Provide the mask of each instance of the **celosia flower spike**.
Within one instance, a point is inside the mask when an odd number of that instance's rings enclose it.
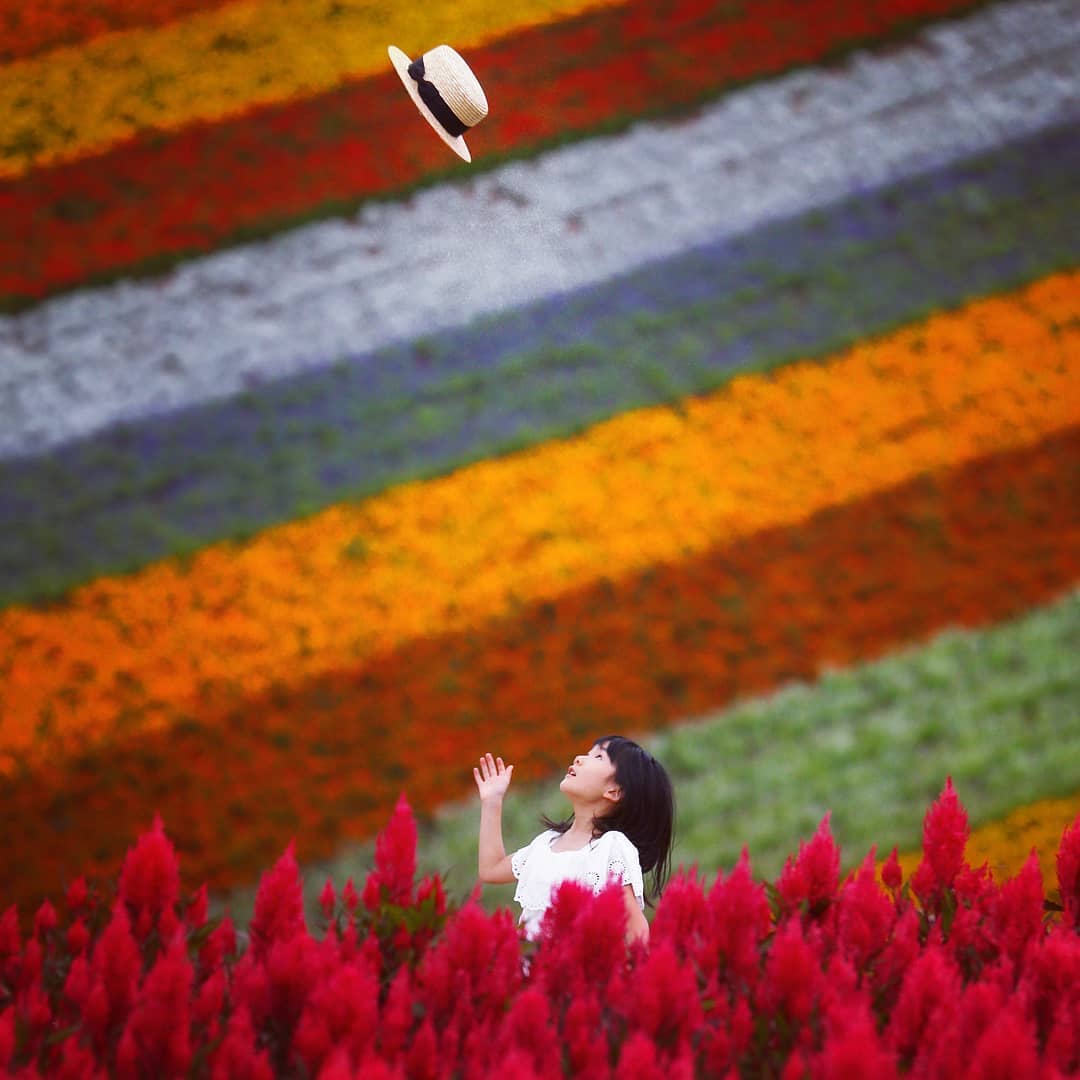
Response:
[[[1062,905],[1064,909],[1066,922],[1080,930],[1080,813],[1063,833],[1056,858],[1056,870]]]

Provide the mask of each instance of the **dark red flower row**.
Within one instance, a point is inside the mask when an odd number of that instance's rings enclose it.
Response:
[[[822,665],[863,661],[945,626],[993,623],[1049,601],[1080,578],[1080,515],[1073,474],[1080,449],[1080,427],[1023,450],[997,455],[820,513],[796,527],[775,529],[674,565],[659,565],[619,583],[601,582],[469,632],[418,641],[366,665],[242,702],[206,689],[218,702],[168,730],[100,750],[0,786],[0,896],[25,903],[53,891],[80,870],[113,873],[130,836],[158,810],[170,821],[187,864],[215,887],[244,883],[294,835],[309,858],[329,857],[348,840],[371,836],[404,784],[423,811],[467,793],[472,780],[463,765],[495,740],[526,779],[550,774],[583,739],[602,731],[656,728],[794,679],[814,678]]]
[[[14,307],[78,284],[164,263],[308,218],[334,213],[367,197],[389,194],[464,169],[418,118],[389,68],[386,72],[316,97],[253,111],[225,122],[196,124],[175,134],[149,132],[102,155],[35,172],[0,185],[0,305]],[[469,53],[493,106],[490,115],[470,138],[475,158],[491,162],[640,116],[689,105],[738,83],[824,58],[851,45],[889,33],[918,20],[970,8],[975,0],[881,0],[854,5],[841,0],[754,0],[754,4],[719,5],[706,0],[681,0],[665,5],[636,0],[629,4],[516,34]]]
[[[62,904],[42,903],[24,942],[13,907],[0,918],[0,1068],[6,1075],[177,1079],[212,1077],[425,1080],[453,1076],[690,1078],[694,1076],[844,1077],[963,1076],[974,1078],[1075,1076],[1080,1062],[1080,817],[1063,832],[1057,854],[1060,901],[1047,902],[1036,857],[1012,880],[999,882],[966,862],[967,817],[950,781],[924,818],[923,861],[906,883],[894,852],[877,883],[873,853],[845,880],[827,816],[771,888],[753,879],[748,853],[713,881],[680,871],[658,904],[648,944],[625,942],[626,909],[618,884],[593,894],[574,881],[558,888],[535,945],[523,943],[508,911],[449,906],[438,876],[416,884],[416,825],[403,796],[376,846],[375,864],[360,895],[350,879],[339,898],[329,879],[320,898],[325,932],[314,936],[305,921],[299,870],[291,847],[262,878],[244,948],[230,919],[209,920],[207,887],[182,899],[178,858],[158,819],[126,856],[114,903],[76,879]]]

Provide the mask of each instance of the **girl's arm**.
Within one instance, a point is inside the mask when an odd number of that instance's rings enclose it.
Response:
[[[506,854],[502,836],[501,816],[503,799],[510,783],[513,766],[506,767],[501,758],[494,759],[490,752],[480,759],[480,767],[473,770],[480,797],[481,805],[478,850],[478,875],[481,882],[491,884],[505,884],[515,881],[511,866],[511,857]]]
[[[624,895],[628,915],[626,935],[628,943],[638,940],[647,945],[649,941],[650,926],[638,902],[631,885],[624,885]]]

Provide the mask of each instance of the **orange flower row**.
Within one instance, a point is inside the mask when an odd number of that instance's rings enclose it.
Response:
[[[424,812],[469,791],[467,763],[495,742],[526,779],[547,776],[584,740],[604,731],[652,729],[832,666],[868,659],[943,627],[997,621],[1049,600],[1080,577],[1080,506],[1075,479],[1079,426],[1032,447],[994,455],[817,513],[787,527],[764,529],[703,552],[537,600],[467,629],[417,637],[389,651],[307,680],[287,680],[249,697],[230,682],[206,684],[184,717],[165,730],[128,731],[78,757],[55,759],[0,786],[0,897],[30,904],[84,869],[112,874],[129,841],[160,811],[168,822],[195,883],[207,878],[216,888],[245,883],[295,836],[304,860],[330,857],[346,840],[366,837],[379,828],[401,790]]]
[[[358,505],[347,503],[264,533],[244,545],[216,544],[188,562],[168,561],[126,578],[99,580],[77,591],[68,602],[46,610],[12,608],[0,614],[0,761],[7,772],[88,747],[98,740],[164,729],[291,687],[370,666],[374,658],[428,637],[465,633],[531,605],[543,605],[606,580],[618,586],[655,566],[686,561],[928,473],[1029,444],[1078,420],[1075,371],[1080,361],[1080,273],[1058,274],[1014,295],[984,300],[850,350],[827,363],[797,363],[768,376],[742,376],[712,396],[623,415],[574,438],[475,465],[438,480],[404,485]]]

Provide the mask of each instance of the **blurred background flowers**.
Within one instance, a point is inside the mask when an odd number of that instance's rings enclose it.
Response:
[[[975,826],[973,858],[1013,874],[1035,846],[1052,891],[1052,852],[1080,806],[1080,30],[1067,0],[754,0],[460,2],[375,6],[344,0],[49,1],[0,17],[0,816],[0,904],[33,905],[84,872],[110,874],[159,811],[193,883],[244,893],[293,838],[314,891],[330,866],[352,874],[403,790],[422,816],[421,859],[463,895],[473,886],[475,836],[471,762],[489,748],[518,764],[506,842],[526,843],[568,757],[611,730],[645,737],[675,775],[681,813],[676,861],[728,868],[748,843],[758,870],[771,874],[826,813],[852,867],[870,847],[916,849],[923,812],[950,773]],[[461,165],[417,115],[385,58],[388,43],[417,55],[445,40],[463,53],[485,87],[492,112],[468,137],[475,164]]]

